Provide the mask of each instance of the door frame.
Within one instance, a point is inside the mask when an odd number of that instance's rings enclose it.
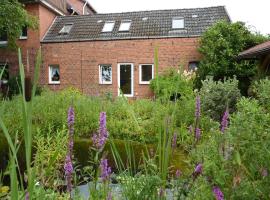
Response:
[[[117,76],[118,82],[117,89],[118,87],[117,91],[118,89],[118,95],[119,97],[121,93],[120,92],[120,66],[123,65],[130,65],[131,67],[131,94],[123,94],[124,96],[129,97],[133,97],[134,95],[134,64],[132,63],[118,63],[117,68]]]

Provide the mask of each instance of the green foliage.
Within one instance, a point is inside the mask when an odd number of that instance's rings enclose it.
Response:
[[[231,77],[235,76],[240,82],[241,91],[245,94],[249,84],[250,78],[254,76],[257,70],[255,61],[238,61],[235,59],[239,53],[248,48],[265,41],[266,37],[258,34],[254,34],[249,31],[242,22],[231,23],[223,21],[220,21],[206,31],[203,35],[200,41],[200,45],[199,50],[203,57],[202,61],[200,62],[200,66],[197,73],[196,82],[197,87],[201,87],[201,81],[205,79],[209,75],[213,76],[215,80],[221,80],[227,77]]]
[[[160,98],[166,101],[166,100],[170,99],[173,100],[178,99],[181,95],[181,99],[183,97],[191,97],[189,96],[193,94],[193,80],[192,73],[184,72],[183,73],[181,69],[177,70],[173,68],[168,69],[163,75],[160,75],[151,81],[150,86],[157,98]]]
[[[23,28],[23,27],[36,28],[37,26],[37,21],[33,16],[29,15],[25,9],[24,10],[23,5],[16,0],[1,0],[0,8],[1,12],[0,17],[0,33],[5,34],[7,34],[8,41],[8,45],[11,49],[16,47],[16,41],[19,37]]]
[[[239,98],[241,97],[240,92],[238,88],[238,82],[235,78],[233,79],[228,79],[223,81],[213,81],[213,79],[208,79],[202,82],[202,87],[200,91],[201,101],[202,111],[213,119],[219,122],[221,118],[226,109],[227,108],[228,108],[230,113],[234,112],[236,108],[236,104]]]
[[[196,161],[203,161],[204,170],[203,174],[204,178],[200,179],[193,188],[192,191],[198,194],[204,191],[210,191],[213,185],[218,185],[223,192],[226,199],[269,199],[270,176],[263,176],[263,170],[267,170],[269,173],[270,160],[269,162],[270,152],[269,153],[270,144],[269,113],[266,113],[259,105],[257,101],[243,98],[237,103],[237,112],[232,115],[230,119],[230,125],[223,135],[218,131],[212,133],[212,137],[198,146],[196,150],[194,150],[193,155]],[[205,199],[210,198],[214,194],[208,193],[204,193]]]
[[[270,80],[267,78],[266,78],[255,82],[252,86],[252,93],[254,94],[255,98],[257,98],[260,104],[269,111],[270,109]]]
[[[68,140],[68,136],[66,128],[62,128],[64,129],[54,132],[49,131],[45,137],[39,130],[34,137],[35,148],[34,165],[36,169],[37,174],[36,179],[42,186],[46,188],[50,188],[56,190],[64,186],[65,185],[64,170],[65,155],[67,151],[67,145]]]

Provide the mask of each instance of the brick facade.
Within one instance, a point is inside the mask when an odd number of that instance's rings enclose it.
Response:
[[[40,83],[45,86],[49,87],[53,90],[61,89],[72,86],[79,89],[83,92],[89,95],[96,95],[109,92],[116,96],[118,95],[117,63],[134,63],[134,97],[139,98],[150,97],[152,94],[149,85],[143,85],[139,84],[139,64],[154,64],[154,50],[157,45],[159,48],[159,73],[170,67],[177,67],[181,65],[187,69],[189,61],[199,61],[201,56],[197,50],[199,37],[195,37],[193,38],[177,38],[155,39],[127,40],[100,41],[78,42],[56,43],[42,43],[43,63],[41,70],[41,78]],[[99,64],[112,64],[112,84],[108,85],[103,85],[99,84]],[[60,84],[48,84],[49,65],[53,64],[59,65],[60,71]]]

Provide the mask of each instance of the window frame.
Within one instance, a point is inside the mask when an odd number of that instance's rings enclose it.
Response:
[[[112,68],[112,64],[100,64],[99,67],[99,84],[102,85],[111,85],[112,84],[113,74]],[[102,81],[102,72],[101,74],[102,70],[101,70],[103,66],[110,66],[111,70],[111,81]]]
[[[49,76],[49,84],[59,85],[61,81],[61,77],[60,74],[61,75],[60,71],[60,67],[59,64],[50,64],[49,67],[49,71],[48,69],[49,74],[48,78]],[[60,78],[59,81],[54,81],[50,80],[52,79],[51,69],[54,67],[58,67],[59,71],[59,74]]]
[[[7,33],[4,33],[4,35],[0,36],[0,45],[7,45],[8,44],[8,40]],[[7,40],[2,40],[1,37],[6,39]]]
[[[24,26],[21,32],[21,34],[19,38],[21,40],[26,40],[28,37],[28,29],[26,25],[25,28]],[[26,35],[22,35],[24,31],[23,29],[26,29]]]
[[[172,20],[172,29],[176,30],[180,30],[185,28],[185,21],[184,17],[173,17]],[[183,22],[183,27],[174,27],[174,21],[178,21],[176,20],[182,20]]]
[[[119,26],[119,27],[118,31],[121,32],[129,32],[131,27],[132,20],[122,20]],[[122,29],[121,31],[121,27],[123,24],[127,24],[127,23],[129,24],[128,29]]]
[[[108,33],[112,32],[115,26],[115,21],[105,21],[101,32],[104,33]],[[111,29],[106,31],[107,30],[104,30],[106,26],[106,24],[113,24],[113,25]]]
[[[139,67],[139,84],[144,85],[149,85],[151,80],[154,78],[154,64],[140,64]],[[144,66],[145,65],[151,65],[152,67],[152,77],[150,81],[142,81],[142,66]]]
[[[67,23],[65,24],[64,24],[60,31],[57,33],[60,35],[68,35],[72,29],[73,27],[73,23]],[[69,30],[68,31],[64,31],[65,27],[66,26],[70,26]]]
[[[120,69],[121,65],[130,65],[131,67],[131,94],[122,94],[126,97],[134,97],[134,63],[126,63],[122,62],[124,63],[118,63],[117,66],[117,71],[118,87],[118,96],[121,96],[120,85]]]

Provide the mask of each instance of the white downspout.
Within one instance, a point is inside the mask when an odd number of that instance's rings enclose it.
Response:
[[[85,3],[83,7],[83,16],[85,13],[85,8],[88,2],[86,1],[88,0],[85,0]]]

